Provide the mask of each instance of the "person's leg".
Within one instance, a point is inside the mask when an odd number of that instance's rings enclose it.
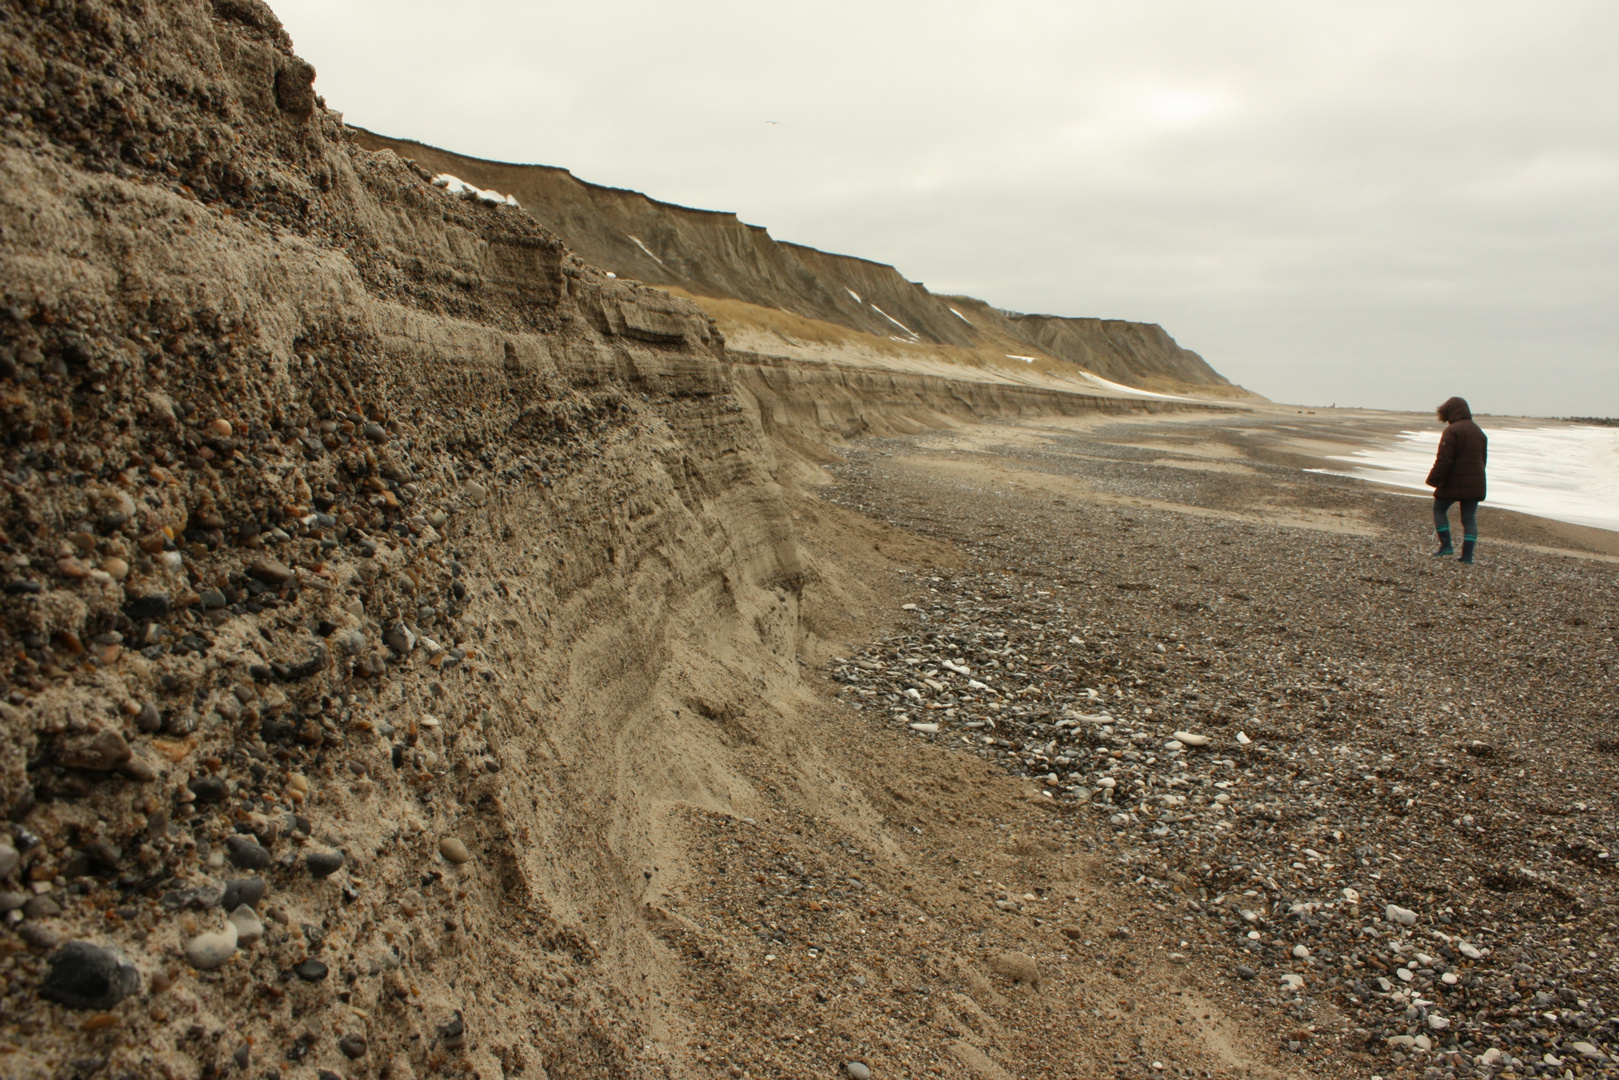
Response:
[[[1478,536],[1476,517],[1477,508],[1479,504],[1477,500],[1463,500],[1461,504],[1461,518],[1464,534],[1464,538],[1460,562],[1471,564]]]
[[[1451,540],[1448,512],[1454,500],[1436,498],[1433,505],[1433,515],[1440,549],[1433,553],[1435,557],[1442,557],[1452,555],[1454,551]]]

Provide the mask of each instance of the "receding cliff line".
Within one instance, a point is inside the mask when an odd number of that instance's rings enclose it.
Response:
[[[734,214],[694,209],[661,202],[637,192],[589,183],[558,167],[493,162],[355,128],[360,146],[390,149],[428,169],[513,196],[584,259],[622,277],[678,288],[697,297],[736,300],[876,336],[1001,353],[1038,353],[1088,370],[1109,380],[1150,390],[1188,391],[1219,396],[1250,396],[1221,377],[1198,354],[1182,348],[1159,326],[1114,320],[1006,313],[972,297],[938,297],[887,264],[773,240],[765,229],[743,223]]]

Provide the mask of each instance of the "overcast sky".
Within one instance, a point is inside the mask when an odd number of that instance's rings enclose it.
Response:
[[[540,3],[509,0],[272,0],[330,104],[356,124],[480,157],[565,166],[581,178],[692,206],[733,211],[781,239],[891,263],[937,292],[963,292],[1014,310],[1156,321],[1230,378],[1279,401],[1424,409],[1457,392],[1485,413],[1619,416],[1619,11],[1614,0],[1318,3],[1295,0],[1006,0]]]

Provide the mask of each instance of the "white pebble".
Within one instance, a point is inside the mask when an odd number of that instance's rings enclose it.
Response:
[[[227,916],[237,932],[237,945],[244,948],[249,947],[256,943],[263,937],[264,929],[261,921],[254,910],[246,904],[241,904]]]
[[[228,921],[220,932],[199,934],[185,944],[185,953],[187,960],[195,969],[208,970],[220,967],[228,961],[237,948],[238,940],[238,931],[234,923]]]
[[[1415,925],[1417,918],[1416,912],[1389,903],[1386,907],[1386,916],[1388,921],[1399,925],[1410,926]]]

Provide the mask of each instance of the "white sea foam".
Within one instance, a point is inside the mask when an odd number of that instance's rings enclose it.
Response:
[[[1544,427],[1503,427],[1488,431],[1488,506],[1497,506],[1556,520],[1619,531],[1619,429],[1585,425],[1560,425]],[[1353,466],[1341,474],[1417,491],[1427,491],[1424,481],[1436,454],[1439,431],[1404,431],[1393,444],[1333,458]]]

